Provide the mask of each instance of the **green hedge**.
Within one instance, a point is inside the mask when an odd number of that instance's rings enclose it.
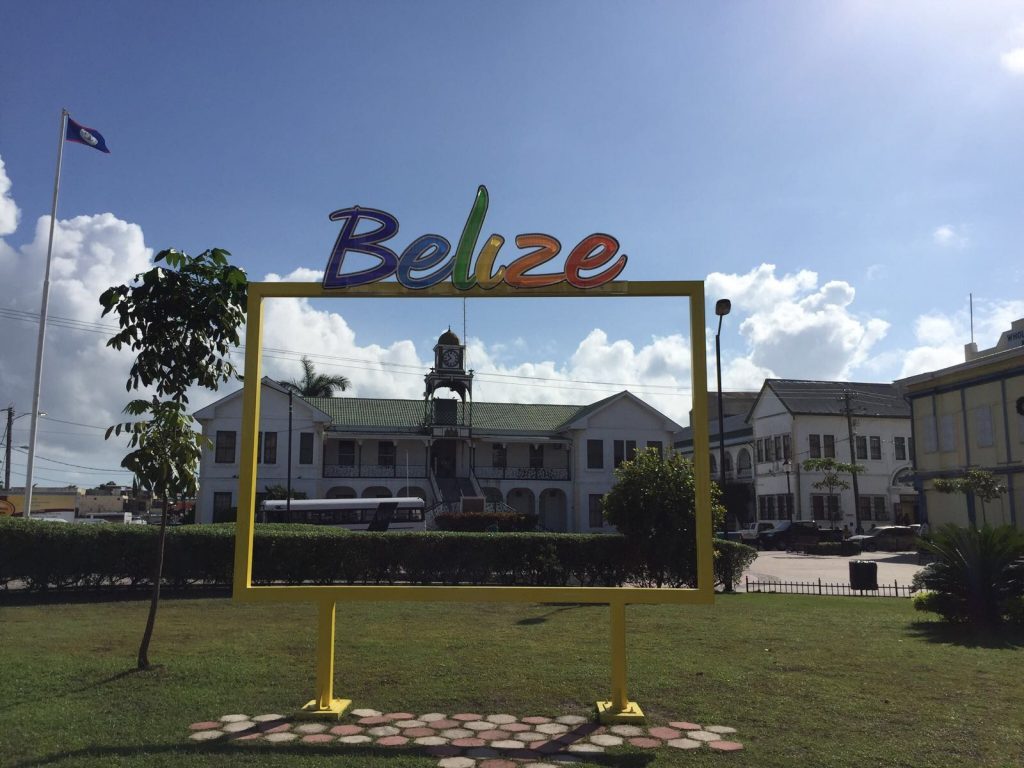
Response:
[[[856,556],[861,554],[862,548],[859,542],[845,540],[841,542],[820,542],[816,544],[808,545],[804,548],[804,553],[810,555],[843,556]]]
[[[375,533],[293,524],[258,524],[255,531],[253,578],[255,584],[352,584],[431,583],[616,586],[638,582],[645,570],[621,535],[533,533],[399,532]],[[143,586],[150,584],[159,533],[155,526],[81,525],[0,519],[0,589],[17,582],[32,591]],[[168,530],[163,583],[180,588],[198,584],[226,586],[231,583],[234,545],[234,524],[172,527]],[[744,545],[716,540],[716,581],[737,580],[752,550]]]
[[[483,532],[492,531],[511,532],[515,531],[522,532],[535,530],[538,522],[538,515],[530,513],[508,512],[460,512],[458,513],[443,513],[435,515],[435,521],[439,529],[449,531],[464,531]]]

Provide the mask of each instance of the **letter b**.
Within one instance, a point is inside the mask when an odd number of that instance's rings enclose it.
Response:
[[[376,282],[394,274],[398,265],[398,257],[394,252],[379,244],[390,239],[398,232],[399,226],[397,218],[382,210],[355,207],[333,211],[328,218],[333,221],[344,220],[326,269],[322,285],[326,288],[348,288]],[[348,251],[366,254],[379,259],[380,263],[372,267],[346,275],[341,274],[345,256]],[[373,221],[381,225],[371,231],[357,234],[358,227],[362,220]]]

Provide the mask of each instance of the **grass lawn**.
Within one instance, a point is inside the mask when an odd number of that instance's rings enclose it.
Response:
[[[919,619],[908,600],[762,595],[721,596],[714,607],[631,606],[627,609],[630,696],[642,705],[654,725],[677,719],[737,726],[745,751],[729,754],[615,748],[591,763],[639,768],[653,761],[654,766],[1021,766],[1024,760],[1024,632],[978,640]],[[329,760],[344,766],[436,766],[437,760],[416,750],[304,745],[206,745],[187,742],[188,724],[232,713],[290,713],[313,695],[315,610],[306,606],[242,606],[225,599],[177,600],[162,603],[150,656],[160,669],[135,673],[134,659],[147,608],[145,601],[0,607],[0,766],[313,766]],[[587,714],[596,699],[608,696],[608,608],[557,605],[357,604],[339,605],[335,695],[352,698],[355,706],[391,711],[538,714]]]

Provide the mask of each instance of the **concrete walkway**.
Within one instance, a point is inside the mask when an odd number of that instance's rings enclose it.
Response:
[[[916,552],[893,553],[889,552],[866,552],[853,557],[806,555],[794,552],[762,551],[744,575],[752,580],[794,582],[817,582],[819,578],[823,583],[840,584],[849,584],[849,561],[854,560],[871,560],[877,563],[878,583],[891,585],[895,582],[902,586],[909,586],[915,573],[921,569]],[[738,588],[742,590],[744,586],[742,580]]]

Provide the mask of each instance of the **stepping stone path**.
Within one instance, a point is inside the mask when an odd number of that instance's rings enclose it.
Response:
[[[389,712],[365,708],[352,710],[341,724],[294,719],[278,714],[230,714],[189,724],[187,738],[194,742],[263,742],[271,744],[303,743],[321,745],[335,745],[341,750],[350,745],[402,749],[438,758],[438,768],[548,768],[591,760],[610,749],[729,751],[743,750],[743,744],[735,739],[735,727],[671,719],[666,725],[645,726],[626,724],[603,726],[582,715],[534,715],[519,717],[509,714]]]

